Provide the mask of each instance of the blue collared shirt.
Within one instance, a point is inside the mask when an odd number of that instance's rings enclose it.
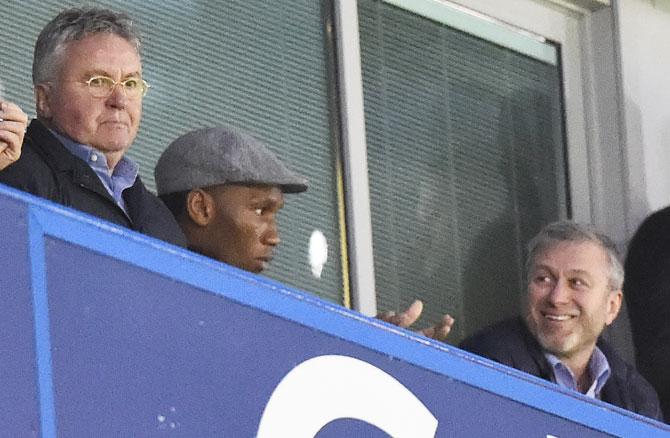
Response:
[[[607,359],[600,349],[596,346],[592,354],[588,364],[588,372],[591,377],[592,382],[589,388],[585,394],[590,397],[600,399],[600,392],[610,376],[611,370]],[[557,357],[552,354],[545,352],[545,356],[553,369],[554,377],[554,382],[563,387],[578,391],[577,383],[575,377],[570,369],[561,362]]]
[[[134,184],[138,174],[139,167],[135,162],[124,156],[117,164],[111,174],[108,167],[106,158],[104,154],[96,149],[90,146],[78,143],[52,130],[50,130],[72,154],[78,157],[87,163],[96,174],[108,192],[120,207],[127,213],[126,206],[122,196],[122,192]]]

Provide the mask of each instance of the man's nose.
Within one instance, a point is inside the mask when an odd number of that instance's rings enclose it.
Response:
[[[271,246],[278,246],[281,241],[276,221],[272,221],[269,226],[264,236],[264,244]]]
[[[567,303],[571,295],[571,292],[568,281],[564,279],[558,279],[551,290],[548,296],[549,301],[553,303],[558,304]]]
[[[115,108],[125,108],[128,100],[123,84],[118,83],[114,85],[111,93],[107,99],[107,103],[111,106]]]

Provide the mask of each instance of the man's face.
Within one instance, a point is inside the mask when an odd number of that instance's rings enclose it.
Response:
[[[215,209],[214,220],[208,226],[209,240],[211,244],[207,255],[218,260],[251,272],[259,273],[264,270],[272,259],[273,248],[280,242],[276,219],[279,211],[284,203],[282,190],[275,186],[261,186],[222,185],[211,188],[210,193],[214,199]]]
[[[610,324],[616,317],[620,308],[622,295],[620,291],[611,291],[608,283],[609,265],[607,253],[598,245],[592,242],[561,242],[545,250],[536,257],[529,273],[526,321],[530,330],[543,348],[561,359],[571,359],[588,360],[592,352],[598,337],[606,326]]]
[[[89,145],[106,154],[111,154],[119,159],[131,145],[137,133],[141,117],[142,97],[128,99],[121,86],[116,86],[111,95],[105,98],[93,97],[84,82],[96,75],[108,76],[116,81],[120,81],[133,77],[141,77],[141,64],[139,56],[132,44],[118,36],[106,33],[98,33],[68,44],[61,58],[61,66],[52,82],[38,86],[37,98],[41,116],[47,120],[52,128],[80,143]]]

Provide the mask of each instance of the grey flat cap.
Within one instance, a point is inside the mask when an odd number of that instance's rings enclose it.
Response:
[[[307,180],[291,171],[270,151],[257,139],[239,130],[227,127],[213,127],[191,131],[173,141],[162,154],[154,170],[158,195],[187,191],[196,188],[229,183],[247,184],[277,185],[286,193],[298,193],[307,190]]]

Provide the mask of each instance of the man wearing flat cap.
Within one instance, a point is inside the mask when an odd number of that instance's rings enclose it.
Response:
[[[304,192],[307,188],[306,179],[289,170],[277,157],[252,136],[229,128],[215,127],[192,131],[180,137],[170,144],[160,158],[155,169],[155,176],[158,194],[175,216],[187,238],[189,248],[196,252],[251,272],[258,273],[264,270],[272,259],[273,248],[281,242],[275,217],[284,204],[283,194]]]
[[[158,195],[173,213],[187,238],[189,249],[245,270],[258,273],[264,270],[272,259],[273,249],[280,241],[276,215],[283,206],[283,193],[303,193],[307,188],[306,179],[289,170],[277,157],[255,138],[238,130],[224,127],[214,127],[192,131],[180,137],[170,144],[158,161],[155,172]],[[404,328],[411,326],[421,315],[423,304],[418,299],[404,312],[382,312],[378,318]],[[444,315],[439,324],[418,331],[423,335],[442,341],[446,339],[454,322],[452,316]]]

